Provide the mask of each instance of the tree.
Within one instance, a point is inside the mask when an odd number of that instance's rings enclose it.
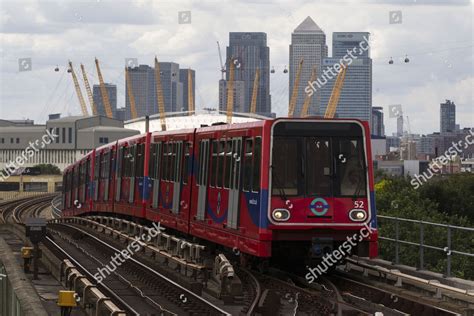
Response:
[[[39,165],[35,165],[34,168],[39,168],[41,173],[41,174],[48,175],[60,175],[61,173],[60,169],[56,166],[51,164],[37,164]]]

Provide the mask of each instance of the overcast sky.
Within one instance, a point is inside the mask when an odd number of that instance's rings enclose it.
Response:
[[[439,104],[446,99],[452,99],[457,107],[457,122],[463,127],[474,127],[473,76],[473,3],[466,0],[420,0],[354,1],[293,0],[267,1],[247,0],[233,1],[211,0],[185,1],[137,0],[132,1],[116,0],[48,1],[0,0],[0,98],[0,119],[17,119],[28,118],[40,123],[45,121],[49,113],[59,112],[72,115],[81,113],[70,74],[65,72],[68,59],[72,61],[78,74],[80,62],[85,64],[90,80],[97,83],[93,57],[100,59],[104,80],[118,85],[118,107],[125,106],[124,58],[137,58],[140,64],[152,64],[155,53],[160,61],[175,61],[182,67],[196,69],[196,108],[217,107],[220,70],[216,41],[221,41],[223,55],[228,44],[228,33],[232,31],[266,32],[270,51],[270,63],[277,71],[271,77],[272,110],[279,115],[285,115],[288,105],[288,75],[281,72],[288,63],[291,33],[309,14],[326,34],[330,56],[333,31],[366,31],[371,33],[371,56],[373,60],[373,105],[384,106],[386,131],[389,136],[396,128],[396,120],[388,118],[388,105],[401,104],[405,115],[409,116],[411,131],[421,133],[439,132]],[[32,71],[19,71],[18,58],[32,58]],[[191,24],[178,24],[178,11],[191,11]],[[401,24],[389,24],[389,11],[402,10]],[[406,55],[411,59],[409,63],[402,62]],[[387,64],[391,56],[395,60],[393,65]],[[59,72],[53,71],[57,64]]]

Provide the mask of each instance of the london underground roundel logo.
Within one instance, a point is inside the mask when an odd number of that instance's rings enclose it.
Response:
[[[329,205],[325,199],[321,198],[316,198],[311,202],[310,207],[311,212],[317,216],[322,216],[326,214],[329,209]]]

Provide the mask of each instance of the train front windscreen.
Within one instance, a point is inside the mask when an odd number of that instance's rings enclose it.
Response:
[[[272,195],[286,199],[290,197],[351,197],[355,198],[367,196],[366,171],[367,173],[362,126],[356,123],[288,121],[275,123],[273,131],[272,162]]]

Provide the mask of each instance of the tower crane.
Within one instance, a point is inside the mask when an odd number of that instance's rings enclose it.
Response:
[[[73,80],[77,96],[78,97],[82,112],[83,115],[85,116],[89,116],[89,114],[87,110],[86,104],[81,91],[78,80],[73,68],[72,63],[73,62],[69,61],[69,69],[71,73]]]
[[[233,105],[234,101],[234,93],[233,89],[234,83],[234,73],[235,67],[234,62],[234,58],[231,58],[229,62],[230,69],[229,74],[229,79],[227,83],[227,114],[226,112],[227,118],[227,124],[231,124],[232,122]]]
[[[195,110],[194,100],[193,93],[193,83],[191,69],[188,69],[188,107],[189,115],[193,115],[193,113]]]
[[[313,94],[307,94],[304,101],[302,110],[301,115],[301,117],[306,117],[308,114],[309,106],[310,106]],[[310,82],[312,82],[316,80],[316,66],[313,66],[311,75]]]
[[[334,85],[325,113],[324,118],[334,118],[336,111],[339,99],[343,86],[345,78],[347,67],[347,65],[342,64],[342,68],[340,72],[338,74],[335,81]]]
[[[161,74],[158,61],[156,55],[155,58],[155,71],[156,91],[158,106],[158,108],[160,116],[161,129],[162,131],[166,131],[166,118],[164,99],[161,82]]]
[[[250,113],[255,114],[256,112],[257,100],[258,90],[259,84],[260,70],[258,67],[256,70],[255,77],[253,85],[252,98],[251,100]]]
[[[100,68],[98,59],[96,58],[95,57],[95,62],[98,76],[101,93],[106,115],[108,118],[112,118],[113,116],[111,107],[107,91],[104,82]]]
[[[131,115],[131,119],[135,119],[138,117],[136,107],[135,100],[133,92],[132,83],[131,84],[130,76],[128,71],[128,67],[126,65],[125,69],[125,73],[127,90],[128,95],[130,104]]]
[[[89,83],[84,66],[81,62],[81,64],[80,66],[83,77],[84,83],[88,97],[90,105],[93,115],[97,115],[98,114],[96,106],[94,102],[93,96]]]
[[[302,58],[299,63],[295,80],[289,105],[289,110],[288,115],[289,117],[293,117],[296,105],[300,80],[303,62],[303,58]]]
[[[220,72],[221,70],[221,79],[224,80],[224,74],[226,71],[225,67],[224,66],[222,59],[222,57],[219,41],[217,41],[217,45],[218,49],[219,57],[221,69]]]

